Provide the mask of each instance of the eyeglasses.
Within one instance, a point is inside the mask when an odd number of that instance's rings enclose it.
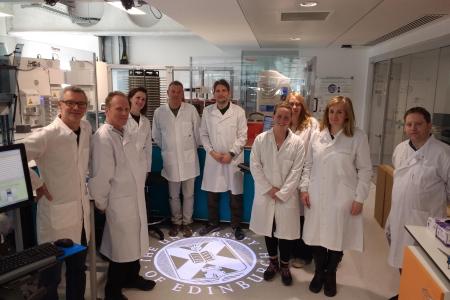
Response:
[[[70,108],[74,108],[76,106],[83,109],[87,108],[88,103],[84,101],[80,101],[64,100],[60,100],[60,102],[64,103],[66,105]]]

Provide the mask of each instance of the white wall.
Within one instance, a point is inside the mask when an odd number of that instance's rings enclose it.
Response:
[[[189,66],[190,62],[190,57],[210,56],[217,57],[229,55],[217,47],[196,36],[135,36],[129,38],[129,50],[128,54],[130,64],[140,65],[163,66]]]
[[[367,103],[366,98],[366,93],[368,74],[368,58],[366,49],[352,49],[330,48],[318,48],[314,49],[300,49],[300,57],[308,57],[317,56],[317,78],[328,77],[353,77],[353,89],[351,98],[353,103],[356,117],[357,126],[366,129],[365,118],[366,120],[366,107]]]

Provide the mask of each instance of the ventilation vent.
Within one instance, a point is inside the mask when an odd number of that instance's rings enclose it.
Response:
[[[290,13],[281,13],[281,21],[321,21],[325,20],[330,13],[328,12],[292,12]]]
[[[426,15],[407,24],[395,30],[380,37],[365,44],[365,46],[372,46],[393,38],[410,31],[422,26],[426,24],[434,21],[442,17],[446,16],[446,14],[429,14],[431,15]]]

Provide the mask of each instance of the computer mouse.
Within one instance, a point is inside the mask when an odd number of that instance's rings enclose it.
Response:
[[[73,244],[74,244],[72,240],[67,238],[62,238],[64,239],[59,239],[54,242],[54,246],[55,245],[59,247],[65,248],[69,248],[73,246]]]

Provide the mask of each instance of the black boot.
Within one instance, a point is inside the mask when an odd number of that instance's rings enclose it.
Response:
[[[343,254],[343,252],[339,251],[335,251],[329,250],[328,253],[328,257],[324,285],[324,294],[328,297],[333,297],[335,296],[337,292],[336,281],[336,272],[338,265],[340,262],[342,258]]]
[[[270,258],[270,263],[268,267],[263,274],[263,276],[264,280],[268,281],[272,280],[280,269],[278,258]]]
[[[309,286],[309,290],[314,293],[319,293],[321,290],[324,283],[325,272],[325,268],[327,256],[327,249],[319,246],[314,246],[313,249],[312,253],[315,265],[315,273],[313,278]]]

